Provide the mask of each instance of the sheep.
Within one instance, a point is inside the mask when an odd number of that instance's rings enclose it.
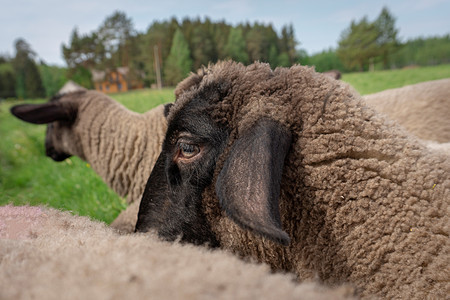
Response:
[[[58,92],[59,95],[65,94],[73,92],[82,91],[87,91],[87,89],[79,85],[71,80],[69,80],[64,84]]]
[[[363,96],[363,98],[369,106],[395,120],[412,133],[422,139],[436,141],[442,143],[450,142],[450,123],[449,119],[450,105],[450,78],[419,83]]]
[[[203,299],[354,299],[354,289],[349,286],[344,286],[328,289],[314,282],[296,284],[292,275],[279,273],[272,274],[268,266],[239,260],[230,253],[208,251],[207,249],[172,243],[163,242],[154,236],[134,235],[121,235],[103,223],[90,220],[86,217],[74,216],[69,213],[43,207],[16,207],[7,205],[0,208],[0,299]]]
[[[450,157],[437,151],[433,152],[404,130],[365,105],[359,94],[346,83],[334,80],[307,67],[301,66],[271,70],[269,64],[257,63],[247,66],[226,60],[208,67],[182,81],[175,90],[176,100],[168,115],[168,127],[160,155],[149,178],[140,204],[136,232],[157,231],[162,238],[229,250],[243,257],[250,257],[269,264],[273,269],[294,272],[300,281],[317,277],[325,283],[333,285],[348,282],[356,286],[360,297],[402,298],[409,299],[446,298],[450,289],[449,244]]]
[[[341,79],[341,72],[338,70],[328,70],[330,71],[326,71],[322,73],[324,74],[331,77],[332,78],[337,80]]]
[[[450,142],[446,143],[439,143],[431,141],[423,141],[428,148],[435,151],[439,151],[443,153],[447,153],[447,155],[450,155]]]
[[[129,206],[111,225],[124,232],[132,232],[136,221],[139,204],[132,204],[140,201],[146,182],[160,151],[167,124],[164,114],[170,104],[161,105],[143,114],[130,111],[104,94],[94,91],[81,90],[69,93],[62,93],[53,98],[49,103],[39,104],[21,104],[11,108],[12,114],[24,121],[37,124],[48,124],[45,141],[46,154],[56,161],[62,161],[71,156],[75,155],[88,162],[96,173],[119,195],[125,198]]]

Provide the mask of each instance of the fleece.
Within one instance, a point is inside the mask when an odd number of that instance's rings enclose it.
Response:
[[[7,205],[0,208],[0,299],[172,299],[350,299],[354,299],[352,287],[344,286],[328,289],[314,282],[296,284],[291,275],[271,272],[267,265],[241,261],[229,253],[222,251],[210,251],[203,248],[160,241],[153,235],[120,235],[104,224],[84,217],[74,216],[69,213],[43,207],[16,207]]]
[[[356,285],[362,297],[417,299],[445,299],[450,293],[450,220],[449,213],[450,191],[450,156],[430,150],[397,124],[368,107],[359,94],[347,84],[330,78],[305,66],[271,69],[268,64],[257,63],[247,66],[229,61],[211,65],[181,82],[175,91],[177,99],[168,118],[170,127],[171,116],[180,112],[193,99],[203,99],[208,103],[204,109],[209,112],[215,123],[227,128],[230,133],[226,148],[217,161],[211,185],[204,190],[202,200],[204,212],[223,249],[270,264],[273,269],[291,271],[297,274],[299,280],[318,278],[331,285],[349,282]],[[282,227],[291,238],[290,246],[282,246],[242,228],[229,219],[221,209],[215,191],[215,183],[232,145],[240,135],[262,118],[270,118],[288,129],[292,135],[292,142],[284,163],[279,202]]]
[[[143,114],[130,111],[120,104],[101,93],[89,90],[82,95],[76,93],[68,94],[58,101],[69,103],[73,101],[77,102],[78,109],[76,122],[71,128],[73,140],[61,142],[66,143],[73,143],[71,154],[76,155],[90,163],[92,167],[113,190],[121,196],[126,196],[129,203],[140,197],[155,160],[158,156],[166,128],[166,121],[164,115],[164,105],[159,106]]]

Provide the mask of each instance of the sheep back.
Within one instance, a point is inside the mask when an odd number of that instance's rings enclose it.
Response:
[[[442,143],[450,142],[450,120],[449,116],[450,110],[450,78],[438,80],[430,81],[388,90],[368,95],[363,96],[363,98],[369,106],[395,120],[413,134],[422,139],[436,141]]]
[[[80,138],[83,153],[74,153],[90,163],[92,167],[113,190],[121,196],[127,196],[127,202],[132,202],[140,198],[151,170],[159,154],[167,124],[164,114],[164,105],[159,106],[143,114],[132,112],[103,94],[91,90],[81,99],[73,99],[78,102],[78,119],[72,128],[76,136]]]
[[[271,274],[267,266],[242,262],[228,253],[219,251],[212,252],[205,249],[175,243],[171,244],[158,240],[154,235],[119,235],[104,224],[57,210],[40,207],[15,207],[7,205],[0,208],[0,299],[61,299],[62,294],[65,299],[188,299],[276,299],[353,299],[353,289],[346,286],[328,289],[316,283],[295,284],[292,280],[292,276],[283,274]]]

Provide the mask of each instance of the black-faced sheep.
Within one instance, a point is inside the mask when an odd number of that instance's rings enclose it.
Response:
[[[442,143],[450,142],[450,78],[445,79],[434,80],[383,91],[376,93],[363,96],[363,98],[369,106],[386,115],[397,122],[413,134],[422,139],[436,141]]]
[[[165,114],[165,106],[161,105],[143,114],[130,111],[120,104],[102,93],[94,91],[79,91],[63,94],[53,98],[50,102],[42,104],[24,104],[11,107],[12,114],[27,122],[38,124],[48,124],[45,140],[46,154],[56,161],[62,161],[73,155],[77,156],[89,163],[94,171],[120,196],[127,196],[128,208],[111,225],[122,231],[132,232],[136,221],[139,204],[147,179],[160,152],[167,125]]]
[[[450,285],[450,245],[449,241],[450,157],[428,149],[405,131],[366,106],[360,96],[345,83],[334,80],[307,67],[277,68],[273,72],[267,64],[256,63],[246,67],[232,62],[221,62],[191,76],[179,84],[176,90],[176,101],[168,116],[168,128],[161,153],[150,176],[140,207],[136,231],[157,230],[160,236],[170,240],[177,239],[197,244],[207,243],[268,263],[275,269],[295,272],[301,280],[318,277],[329,285],[350,282],[358,287],[362,297],[372,297],[416,299],[448,297]]]
[[[294,284],[293,276],[281,274],[272,274],[267,265],[260,265],[253,263],[245,263],[228,253],[218,251],[213,252],[197,247],[164,242],[153,236],[135,235],[120,235],[110,228],[99,222],[92,221],[84,217],[74,216],[68,213],[41,207],[24,207],[2,206],[0,212],[0,299],[181,299],[318,299],[322,300],[335,299],[352,299],[353,288],[344,286],[329,290],[315,283]]]

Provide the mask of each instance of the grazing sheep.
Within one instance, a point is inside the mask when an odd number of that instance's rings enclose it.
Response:
[[[337,80],[341,79],[341,72],[338,70],[330,70],[322,73],[332,78]]]
[[[161,241],[154,236],[134,235],[120,235],[100,222],[92,221],[85,217],[74,216],[66,212],[40,207],[21,207],[5,206],[0,208],[0,299],[210,299],[352,299],[353,288],[343,286],[328,290],[314,282],[295,284],[291,275],[270,273],[268,266],[242,262],[231,254],[224,252],[211,252],[206,249]]]
[[[74,92],[81,91],[87,91],[87,89],[79,85],[71,80],[69,80],[64,84],[58,92],[60,95]]]
[[[356,285],[362,297],[402,298],[407,299],[444,298],[449,295],[450,281],[449,204],[450,198],[450,156],[437,152],[433,152],[401,128],[366,106],[360,96],[347,84],[334,80],[307,67],[277,68],[273,72],[267,64],[256,63],[246,67],[235,62],[221,62],[190,76],[179,84],[175,92],[177,99],[168,116],[168,127],[161,153],[149,178],[140,206],[136,229],[139,233],[155,228],[161,237],[228,249],[243,256],[250,256],[269,264],[275,269],[295,272],[301,280],[318,277],[328,284],[352,283]]]
[[[94,91],[78,91],[57,96],[48,103],[40,104],[24,104],[11,107],[12,114],[27,122],[38,124],[48,124],[45,142],[46,152],[49,157],[56,161],[62,161],[71,156],[75,155],[88,162],[96,173],[120,196],[127,196],[127,202],[131,205],[111,225],[125,232],[132,232],[137,218],[138,204],[131,204],[140,200],[148,177],[161,149],[161,144],[166,130],[167,124],[164,113],[165,106],[161,105],[143,114],[130,111],[123,106],[102,93]]]
[[[386,90],[381,92],[363,96],[363,98],[369,106],[386,115],[397,122],[419,138],[426,140],[431,140],[443,143],[450,142],[450,78],[425,82],[399,88]]]

